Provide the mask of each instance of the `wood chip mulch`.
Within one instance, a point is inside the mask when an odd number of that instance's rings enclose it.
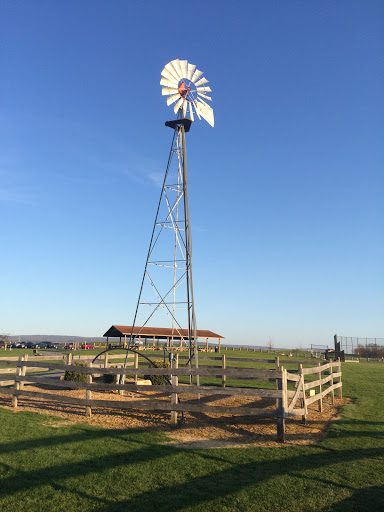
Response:
[[[319,413],[317,403],[311,404],[308,408],[307,425],[302,424],[301,417],[286,419],[286,444],[276,443],[276,420],[272,418],[185,412],[182,428],[172,429],[170,425],[170,413],[157,411],[105,409],[98,407],[92,408],[92,417],[86,419],[84,407],[54,402],[48,399],[19,396],[17,411],[32,411],[59,417],[67,421],[60,420],[54,425],[58,427],[70,423],[87,423],[105,428],[122,429],[136,429],[166,432],[169,442],[176,446],[187,448],[206,448],[231,447],[304,445],[316,443],[325,437],[330,422],[338,419],[340,408],[351,401],[348,399],[339,399],[335,397],[334,406],[328,396],[323,399],[323,411]],[[251,397],[212,395],[203,395],[201,401],[213,405],[240,406],[267,407],[274,408],[274,399]],[[137,392],[120,395],[116,392],[92,392],[92,399],[122,401],[155,398],[169,400],[169,397],[153,392]],[[85,390],[56,390],[46,392],[78,398],[85,398]],[[0,394],[0,406],[12,409],[10,396]],[[41,388],[26,385],[25,390],[43,392]],[[194,396],[182,395],[181,401],[190,399]]]

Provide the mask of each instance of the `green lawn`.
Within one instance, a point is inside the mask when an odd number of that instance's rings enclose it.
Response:
[[[0,409],[1,429],[0,462],[0,510],[8,512],[32,511],[165,511],[286,511],[383,511],[384,496],[384,365],[364,364],[343,364],[344,395],[352,397],[353,403],[344,407],[341,419],[331,425],[327,438],[318,445],[275,448],[251,448],[200,450],[183,450],[166,445],[166,434],[96,428],[84,424],[70,425],[55,417]]]

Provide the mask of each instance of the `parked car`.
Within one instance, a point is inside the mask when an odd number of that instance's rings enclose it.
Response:
[[[95,345],[86,343],[81,345],[81,349],[94,349],[94,346]]]
[[[21,347],[17,347],[20,348],[36,349],[40,348],[40,344],[38,343],[30,342],[26,342],[28,343],[22,344],[23,346]]]
[[[44,342],[40,343],[40,348],[45,349],[56,349],[57,347],[57,345],[51,342]]]
[[[74,347],[73,343],[69,343],[65,345],[64,348],[66,350],[73,350],[74,348]]]

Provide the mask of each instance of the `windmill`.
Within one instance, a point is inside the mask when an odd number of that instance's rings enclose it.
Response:
[[[141,329],[150,323],[153,325],[160,312],[172,326],[172,335],[169,341],[170,350],[174,344],[174,336],[182,344],[184,339],[188,345],[190,353],[190,361],[195,355],[195,365],[198,366],[197,351],[197,334],[192,275],[192,244],[188,197],[188,181],[186,143],[186,134],[195,118],[204,119],[213,127],[214,123],[213,111],[207,102],[212,100],[208,93],[212,92],[202,72],[186,60],[177,59],[168,63],[161,72],[162,95],[167,96],[167,105],[172,106],[177,118],[164,124],[173,130],[173,137],[148,251],[138,300],[132,327],[129,345],[133,345],[140,336]],[[139,323],[139,312],[143,318]],[[135,329],[136,324],[142,326]]]

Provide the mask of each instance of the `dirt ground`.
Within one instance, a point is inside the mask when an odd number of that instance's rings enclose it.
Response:
[[[317,403],[309,405],[306,426],[301,421],[301,416],[286,420],[286,444],[276,442],[276,419],[251,416],[240,416],[200,413],[184,413],[184,421],[181,428],[175,429],[170,428],[170,412],[92,408],[92,417],[86,419],[84,406],[78,406],[54,402],[48,399],[24,397],[19,396],[17,411],[33,411],[66,419],[65,424],[83,422],[106,428],[123,429],[137,429],[166,432],[169,442],[177,446],[187,448],[203,448],[265,446],[279,446],[313,444],[325,437],[329,423],[338,419],[340,407],[348,403],[349,399],[336,399],[333,406],[329,397],[323,398],[323,411],[319,413]],[[211,405],[240,406],[267,407],[274,408],[274,399],[263,399],[256,397],[247,397],[215,395],[203,395],[201,401]],[[169,397],[152,392],[127,393],[123,396],[115,392],[92,392],[92,399],[121,401],[149,398],[165,399],[169,401]],[[85,390],[55,390],[46,392],[79,398],[85,398]],[[10,396],[0,395],[0,406],[12,409]],[[44,391],[33,386],[25,386],[30,391]],[[192,399],[193,395],[182,395],[181,401]],[[56,427],[64,425],[61,420]]]

